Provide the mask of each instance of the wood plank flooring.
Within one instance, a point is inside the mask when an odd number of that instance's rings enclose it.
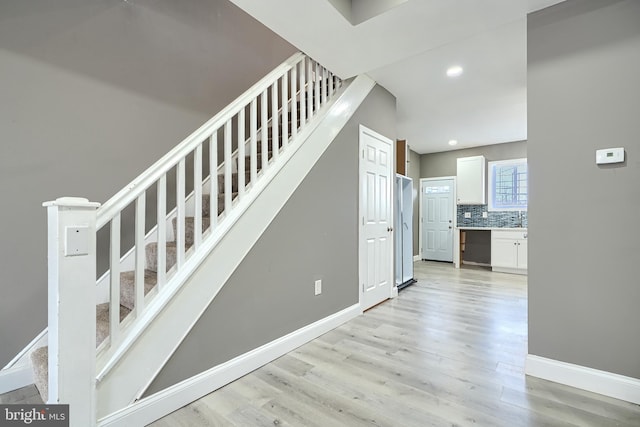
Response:
[[[640,426],[640,406],[523,375],[527,348],[527,303],[526,276],[495,273],[481,269],[454,270],[451,264],[416,262],[415,267],[416,284],[400,292],[399,297],[377,306],[355,319],[263,367],[152,424],[156,427],[191,426],[499,426]]]

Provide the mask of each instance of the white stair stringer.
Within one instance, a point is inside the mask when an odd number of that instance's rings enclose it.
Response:
[[[98,420],[126,407],[139,399],[190,331],[232,274],[321,156],[346,124],[376,84],[365,74],[354,79],[325,111],[321,111],[315,126],[307,125],[281,157],[289,156],[280,170],[268,169],[266,175],[273,173],[272,177],[265,176],[256,183],[266,182],[263,189],[257,189],[258,196],[244,209],[233,209],[239,217],[232,219],[234,225],[211,248],[203,247],[201,251],[207,253],[175,295],[119,357],[107,371],[98,375],[97,392],[97,410]]]

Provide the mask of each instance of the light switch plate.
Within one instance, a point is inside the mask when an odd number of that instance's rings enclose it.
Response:
[[[487,212],[483,212],[482,214],[482,218],[488,218],[488,214]]]
[[[464,218],[468,219],[471,218],[471,213],[469,212],[465,212],[464,214]]]
[[[315,294],[316,296],[321,294],[322,290],[322,281],[320,280],[316,280],[315,283]]]
[[[86,226],[74,226],[72,227],[66,227],[65,234],[65,257],[88,255],[89,251],[89,228]]]

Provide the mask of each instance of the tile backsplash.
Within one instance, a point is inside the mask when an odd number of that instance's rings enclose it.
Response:
[[[512,228],[521,226],[525,228],[528,226],[527,219],[527,211],[488,211],[488,205],[457,205],[457,227],[475,227]],[[465,218],[465,212],[471,213],[471,218]],[[483,218],[482,213],[487,211],[487,218]],[[520,214],[521,220],[519,219]]]

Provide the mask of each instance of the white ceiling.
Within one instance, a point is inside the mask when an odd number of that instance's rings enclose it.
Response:
[[[230,0],[275,32],[344,79],[365,72],[397,97],[398,138],[407,139],[414,152],[426,153],[527,139],[526,112],[526,14],[563,1],[560,0],[410,0],[356,26],[347,21],[327,0]],[[446,77],[446,69],[453,64],[464,67],[463,75],[454,79]],[[447,144],[450,139],[458,140],[458,146],[452,147]]]

